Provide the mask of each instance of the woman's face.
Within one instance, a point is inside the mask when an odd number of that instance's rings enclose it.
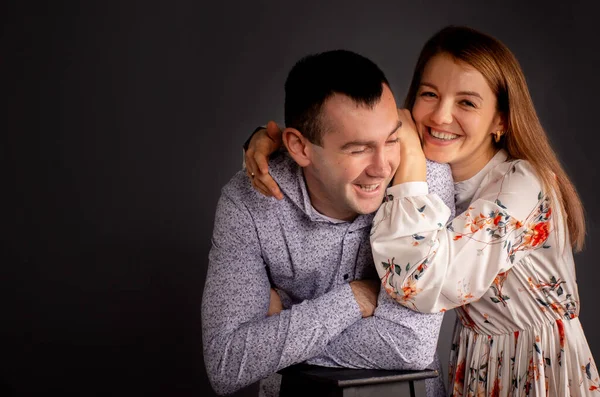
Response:
[[[423,149],[427,158],[437,162],[450,163],[455,181],[460,181],[470,178],[483,168],[494,155],[495,149],[491,134],[497,131],[504,131],[502,117],[497,111],[497,99],[481,73],[466,63],[457,60],[446,54],[439,54],[430,59],[425,67],[412,112],[418,131],[423,140]]]

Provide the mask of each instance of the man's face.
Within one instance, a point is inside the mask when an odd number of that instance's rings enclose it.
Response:
[[[350,98],[344,95],[337,94],[328,99],[322,108],[321,119],[324,131],[321,146],[308,143],[308,151],[311,162],[304,170],[312,205],[322,214],[339,220],[352,220],[359,214],[368,214],[376,211],[382,202],[385,191],[399,164],[399,149],[396,131],[400,127],[396,103],[392,93],[388,87],[384,84],[381,100],[371,109],[363,105],[358,105]]]

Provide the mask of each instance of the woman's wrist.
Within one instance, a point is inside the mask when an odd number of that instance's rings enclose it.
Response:
[[[426,159],[422,151],[419,152],[415,151],[401,151],[400,163],[393,180],[392,184],[396,185],[401,183],[410,182],[426,181],[426,176],[427,168]]]

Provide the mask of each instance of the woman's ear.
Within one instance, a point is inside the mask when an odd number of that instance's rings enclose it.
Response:
[[[297,129],[291,128],[285,128],[282,134],[282,140],[292,158],[302,167],[308,166],[311,162],[311,150],[310,143]]]
[[[506,133],[507,125],[506,119],[506,115],[501,113],[497,113],[495,123],[496,126],[494,130],[497,131],[501,131],[503,135],[504,134]]]
[[[492,121],[489,132],[491,134],[493,142],[499,143],[501,139],[506,133],[506,128],[507,124],[505,121],[506,119],[504,114],[497,112]]]

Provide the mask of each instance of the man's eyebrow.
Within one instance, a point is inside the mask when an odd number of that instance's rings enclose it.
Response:
[[[483,100],[482,96],[478,93],[474,91],[460,91],[455,94],[460,95],[473,96]],[[437,86],[434,84],[426,82],[423,82],[419,85],[424,86],[425,86],[438,90]]]
[[[376,145],[376,141],[363,141],[357,140],[355,141],[351,141],[344,144],[341,148],[341,150],[346,150],[352,147],[357,146],[372,146]],[[388,134],[388,138],[392,135],[397,132],[397,131],[402,125],[402,121],[400,120],[399,119],[396,125],[392,131]]]

